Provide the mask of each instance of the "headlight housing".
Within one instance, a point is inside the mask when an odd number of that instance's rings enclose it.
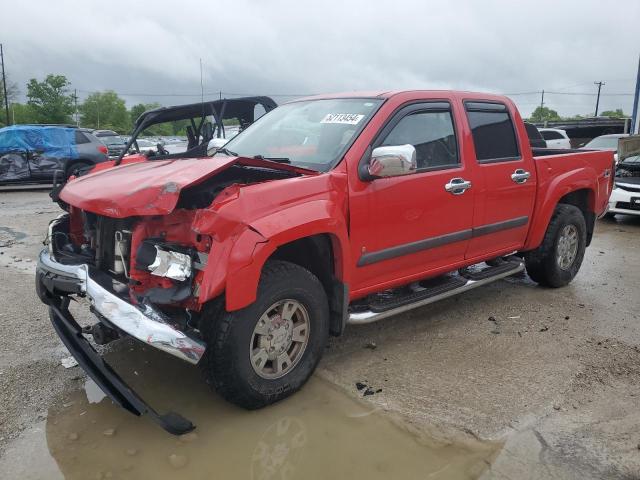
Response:
[[[148,267],[151,274],[169,278],[180,281],[184,281],[191,276],[192,268],[192,260],[190,256],[186,254],[174,251],[165,251],[156,245],[156,257],[153,262]]]
[[[138,250],[136,258],[136,268],[140,270],[144,270],[148,271],[153,275],[164,277],[179,281],[185,281],[191,277],[193,268],[193,261],[191,255],[171,249],[171,246],[154,243],[147,240],[143,242]]]

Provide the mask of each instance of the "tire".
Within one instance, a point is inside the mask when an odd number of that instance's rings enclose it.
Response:
[[[614,220],[616,216],[616,214],[612,212],[607,212],[604,216],[604,218],[610,220]]]
[[[558,204],[547,228],[542,244],[536,249],[525,254],[526,270],[531,279],[542,285],[554,288],[565,286],[575,277],[583,260],[586,247],[586,225],[584,216],[580,209],[572,205]],[[570,254],[565,255],[561,261],[558,254],[574,250],[568,245],[566,238],[573,238],[575,232],[576,247],[573,257],[569,262]]]
[[[302,387],[314,371],[321,357],[328,339],[329,325],[329,306],[327,296],[321,283],[311,272],[295,264],[283,261],[269,261],[264,267],[261,277],[256,301],[246,308],[227,313],[220,302],[209,304],[202,319],[201,332],[208,346],[202,365],[206,381],[226,400],[247,409],[257,409],[284,399]],[[274,314],[281,307],[270,308],[281,303],[285,305],[302,305],[302,309],[294,310],[293,315],[298,323],[297,327],[288,327],[292,332],[300,327],[305,312],[307,316],[306,345],[302,348],[300,343],[290,343],[296,347],[291,350],[292,364],[277,372],[277,360],[267,360],[263,367],[253,365],[251,358],[261,363],[259,356],[252,351],[261,354],[274,347],[259,348],[264,340],[278,337],[282,338],[286,325],[279,326],[272,335],[258,335],[254,329],[264,328],[257,325],[266,317],[269,327],[281,322],[287,323],[285,315]],[[286,348],[286,338],[279,348]],[[294,359],[294,351],[298,352]]]
[[[77,161],[67,166],[65,173],[65,180],[68,181],[71,176],[78,176],[82,174],[90,168],[95,165],[91,163],[86,161]]]

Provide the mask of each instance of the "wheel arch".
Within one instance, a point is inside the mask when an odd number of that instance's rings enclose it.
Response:
[[[65,175],[69,173],[70,169],[75,165],[81,163],[87,164],[95,167],[96,163],[96,162],[88,158],[82,157],[79,158],[69,159],[65,162],[64,167],[64,169]]]
[[[593,184],[593,180],[582,172],[578,177],[570,174],[557,177],[546,189],[546,196],[542,194],[542,198],[535,207],[534,214],[534,222],[529,232],[528,238],[523,251],[528,251],[537,248],[542,242],[550,221],[558,204],[568,204],[573,205],[580,209],[584,216],[587,227],[587,246],[589,245],[592,237],[595,223],[596,195],[596,188]]]

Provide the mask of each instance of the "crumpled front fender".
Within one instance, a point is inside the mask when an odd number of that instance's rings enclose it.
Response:
[[[278,247],[302,238],[327,233],[332,239],[336,277],[346,283],[345,272],[342,266],[349,263],[345,256],[349,255],[347,231],[344,215],[332,201],[323,199],[298,204],[258,219],[250,225],[243,225],[240,232],[230,235],[220,242],[214,242],[209,256],[210,260],[201,285],[199,295],[199,302],[204,303],[225,292],[226,310],[231,311],[241,309],[255,301],[261,272],[265,263]]]

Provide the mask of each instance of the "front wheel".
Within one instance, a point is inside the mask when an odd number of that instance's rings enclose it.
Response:
[[[208,345],[207,354],[203,360],[204,375],[208,383],[227,400],[248,409],[256,409],[283,399],[301,388],[316,368],[328,339],[329,323],[329,310],[327,297],[320,281],[309,271],[297,265],[283,261],[270,261],[262,272],[256,302],[240,311],[213,313],[214,318],[203,317],[201,330]]]
[[[585,219],[580,209],[572,205],[558,204],[549,224],[542,243],[537,249],[525,254],[525,261],[527,272],[532,279],[539,284],[555,288],[566,285],[576,276],[584,257],[586,246],[586,226]]]

